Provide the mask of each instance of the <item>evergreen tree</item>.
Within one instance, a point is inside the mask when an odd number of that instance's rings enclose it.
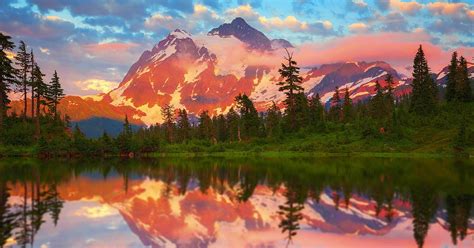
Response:
[[[216,131],[217,140],[220,142],[223,142],[227,140],[228,134],[228,129],[227,125],[225,116],[221,114],[214,119],[216,120],[213,120],[214,126],[214,128]]]
[[[297,62],[293,60],[293,55],[287,51],[287,56],[285,59],[288,64],[282,63],[282,66],[279,70],[279,72],[284,81],[279,82],[276,84],[280,86],[279,91],[284,92],[287,97],[285,101],[286,109],[286,114],[288,117],[291,129],[292,130],[296,130],[296,120],[297,116],[295,108],[296,102],[296,94],[305,91],[301,85],[303,80],[299,73],[300,68],[297,66]]]
[[[215,137],[213,134],[213,128],[212,121],[209,115],[208,111],[204,111],[200,113],[199,120],[198,133],[200,138],[203,139],[207,140],[211,140]]]
[[[20,41],[20,44],[17,52],[15,57],[17,68],[18,66],[19,85],[23,94],[24,106],[23,115],[23,119],[26,120],[27,110],[27,99],[28,87],[29,83],[27,77],[28,74],[31,70],[30,64],[31,60],[30,55],[27,51],[26,44],[22,41]]]
[[[353,109],[352,100],[350,97],[349,90],[346,86],[345,90],[343,107],[342,112],[343,110],[343,119],[345,123],[350,122],[353,118]]]
[[[457,78],[455,88],[455,98],[460,101],[463,102],[468,102],[472,100],[472,91],[470,85],[469,72],[467,66],[467,62],[464,57],[461,56],[459,62],[458,70],[457,70],[456,74]]]
[[[46,98],[49,102],[50,113],[54,114],[54,117],[57,117],[57,107],[61,99],[65,96],[61,87],[61,85],[59,81],[59,78],[56,71],[55,71],[51,80],[50,86],[47,92]]]
[[[376,81],[376,92],[375,96],[372,97],[370,101],[370,111],[371,115],[374,119],[379,120],[383,119],[387,117],[387,114],[385,110],[385,96],[384,91],[382,87],[378,81]]]
[[[8,58],[6,53],[12,51],[14,47],[14,43],[10,39],[12,38],[9,36],[7,36],[0,33],[0,135],[3,130],[4,119],[9,102],[8,95],[9,90],[10,92],[10,87],[15,81],[15,70],[12,65],[12,61]]]
[[[253,103],[250,99],[246,94],[239,94],[235,99],[238,109],[239,109],[242,127],[241,132],[242,137],[248,138],[257,136],[258,132],[258,129],[260,125],[260,120],[256,109]]]
[[[40,111],[41,105],[46,103],[45,100],[45,94],[46,96],[48,89],[48,85],[44,84],[43,77],[46,75],[41,72],[40,66],[36,65],[33,71],[33,74],[35,81],[32,82],[34,86],[35,92],[34,90],[34,95],[36,99],[36,114],[35,119],[36,137],[39,138],[40,136]]]
[[[226,122],[228,129],[229,140],[232,141],[241,141],[240,130],[240,118],[238,114],[234,109],[232,106],[226,116]]]
[[[125,117],[122,131],[118,136],[116,140],[118,149],[119,149],[122,154],[126,154],[130,152],[131,152],[132,146],[132,139],[133,133],[132,128],[128,120],[128,116],[126,115]]]
[[[421,44],[414,59],[413,72],[412,92],[411,103],[411,111],[417,114],[422,115],[432,114],[435,110],[437,102],[437,87],[435,82],[431,77],[429,68]]]
[[[310,120],[311,125],[315,128],[316,128],[320,127],[324,120],[324,106],[322,105],[319,93],[316,93],[318,94],[313,95],[310,100],[309,102]]]
[[[294,126],[294,130],[298,130],[301,128],[308,126],[310,122],[310,112],[308,104],[308,100],[306,96],[303,92],[301,92],[295,95],[295,113],[296,117],[295,120],[296,122]]]
[[[30,82],[29,82],[31,89],[31,118],[33,119],[35,116],[35,91],[36,81],[35,74],[34,76],[35,70],[36,62],[35,62],[33,50],[31,48],[30,57],[31,55],[30,62],[30,71],[31,73],[30,78]]]
[[[453,52],[451,61],[449,66],[448,67],[446,90],[446,92],[445,97],[448,102],[450,102],[454,100],[456,95],[455,93],[456,89],[456,81],[458,77],[457,75],[458,67],[457,51]]]
[[[164,123],[163,124],[165,128],[167,141],[171,144],[174,140],[174,127],[175,127],[174,123],[175,119],[175,114],[173,106],[168,104],[166,104],[161,108],[161,112]]]
[[[304,208],[304,206],[297,198],[297,193],[290,189],[288,189],[285,193],[287,200],[284,205],[280,205],[279,208],[278,214],[283,217],[279,225],[282,230],[282,233],[287,232],[288,234],[287,238],[288,240],[287,246],[292,242],[292,238],[297,234],[297,232],[300,228],[299,221],[303,219],[301,212]]]
[[[266,126],[267,136],[270,137],[278,137],[281,133],[280,125],[281,119],[282,118],[280,110],[277,105],[273,102],[271,107],[267,110],[267,116],[265,120],[266,122]]]
[[[191,126],[188,118],[187,111],[184,109],[178,111],[177,130],[178,128],[178,138],[180,142],[183,142],[191,138]]]
[[[339,89],[337,86],[335,89],[335,93],[334,93],[332,98],[331,101],[330,113],[332,120],[337,121],[341,120],[341,110],[342,110],[341,106],[341,102]]]

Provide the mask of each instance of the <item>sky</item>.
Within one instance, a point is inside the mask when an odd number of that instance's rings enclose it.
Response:
[[[130,67],[144,51],[150,49],[176,27],[195,35],[205,34],[211,29],[240,16],[251,25],[264,33],[270,38],[285,38],[297,47],[296,59],[305,67],[343,61],[364,61],[384,60],[405,73],[409,73],[409,68],[418,45],[423,44],[432,70],[438,71],[449,62],[450,55],[455,49],[472,62],[474,55],[474,0],[456,1],[438,1],[420,0],[412,1],[390,0],[188,0],[0,0],[0,32],[13,36],[15,43],[22,39],[32,49],[44,73],[50,78],[54,70],[58,71],[67,94],[86,95],[110,91],[120,82]]]

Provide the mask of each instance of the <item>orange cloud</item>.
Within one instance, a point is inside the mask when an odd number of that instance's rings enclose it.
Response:
[[[353,23],[348,26],[349,31],[356,33],[359,32],[366,32],[368,30],[368,26],[364,23],[360,23],[360,22],[358,23]]]
[[[396,32],[390,33],[362,34],[354,35],[341,38],[336,38],[320,44],[312,43],[302,44],[297,51],[295,58],[301,65],[306,66],[316,65],[346,61],[371,61],[382,60],[387,62],[402,72],[408,73],[405,68],[412,65],[414,56],[419,45],[423,45],[423,48],[432,71],[437,72],[449,63],[450,57],[452,51],[443,50],[440,46],[436,45],[431,42],[431,36],[420,30],[412,33]],[[465,57],[474,57],[474,48],[468,47],[461,47],[456,50]]]
[[[408,2],[404,2],[400,0],[390,0],[390,6],[393,8],[397,9],[402,12],[412,14],[416,11],[421,9],[423,6],[423,5],[415,1]]]
[[[470,20],[474,21],[474,10],[470,10],[468,5],[465,3],[459,3],[439,2],[436,2],[432,3],[428,3],[426,6],[428,10],[437,15],[444,15],[453,16],[465,14]]]

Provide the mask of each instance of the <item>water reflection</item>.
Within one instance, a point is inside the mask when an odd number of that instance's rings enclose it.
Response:
[[[442,247],[448,246],[474,247],[474,221],[473,217],[474,183],[474,164],[470,161],[383,159],[350,159],[286,160],[278,159],[232,160],[207,158],[199,159],[74,161],[0,160],[0,246],[101,247],[160,247],[167,246],[190,247],[282,247],[286,246],[305,247],[325,246],[330,247],[364,246],[369,247]]]

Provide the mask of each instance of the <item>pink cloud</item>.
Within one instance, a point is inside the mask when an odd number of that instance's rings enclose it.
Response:
[[[374,61],[381,60],[389,63],[397,69],[404,73],[408,73],[405,68],[412,65],[414,56],[420,43],[423,46],[429,65],[433,72],[438,72],[449,63],[451,53],[455,50],[465,57],[470,58],[474,56],[474,48],[468,47],[461,47],[448,51],[431,42],[431,37],[423,31],[417,31],[412,33],[393,32],[389,33],[365,34],[354,35],[340,38],[336,38],[324,43],[312,43],[302,44],[298,49],[295,57],[300,63],[300,65],[307,66],[346,61]]]

